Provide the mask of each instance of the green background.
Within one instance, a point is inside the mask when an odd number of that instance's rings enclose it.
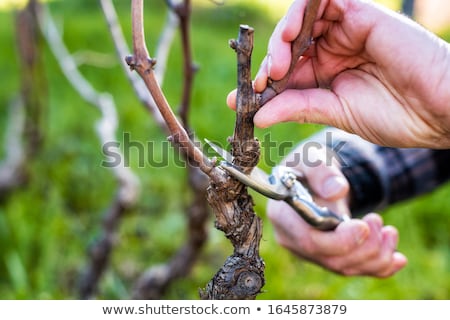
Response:
[[[99,236],[101,217],[114,195],[116,184],[111,172],[100,165],[103,158],[94,126],[100,114],[79,97],[64,77],[49,50],[44,46],[47,79],[49,83],[49,103],[45,117],[45,145],[38,157],[28,163],[31,172],[30,183],[9,196],[0,205],[0,299],[74,299],[80,274],[87,262],[87,248]],[[446,185],[426,196],[394,206],[383,212],[385,223],[395,225],[400,233],[399,250],[409,258],[409,265],[390,279],[375,279],[364,277],[342,277],[297,259],[276,244],[270,224],[265,217],[265,198],[255,194],[256,211],[264,220],[264,233],[260,252],[266,264],[266,285],[258,299],[450,299],[450,200],[450,186]],[[254,71],[266,52],[266,44],[277,20],[285,11],[286,1],[267,3],[263,1],[227,1],[220,7],[209,1],[194,1],[192,34],[194,58],[200,67],[195,79],[190,122],[196,136],[224,142],[233,131],[235,114],[225,106],[225,97],[236,84],[235,54],[228,46],[228,40],[237,36],[239,24],[248,24],[255,28]],[[141,181],[143,190],[137,206],[123,221],[110,266],[101,281],[98,299],[128,299],[135,279],[147,268],[166,261],[184,242],[185,222],[183,211],[191,198],[185,170],[170,162],[166,167],[139,166],[138,156],[134,148],[130,154],[130,165]],[[155,157],[162,157],[166,138],[136,98],[120,66],[98,1],[52,1],[50,8],[61,30],[69,50],[85,60],[79,69],[96,89],[113,94],[120,116],[119,143],[123,138],[122,133],[127,132],[133,141],[152,142]],[[198,299],[198,288],[205,286],[233,249],[220,231],[214,230],[214,222],[211,216],[209,240],[199,260],[188,277],[174,283],[169,289],[165,299]],[[15,38],[14,11],[0,11],[0,128],[6,127],[8,103],[18,93],[20,82]],[[180,45],[177,36],[171,53],[163,89],[171,105],[177,107],[182,83]],[[321,129],[316,125],[281,124],[269,129],[255,131],[258,138],[270,133],[272,141],[294,143]],[[145,16],[147,43],[152,55],[165,17],[164,1],[146,1]],[[126,36],[130,39],[129,1],[115,1]],[[278,162],[284,154],[272,149],[270,161]],[[4,129],[0,131],[1,146],[0,157],[4,157]],[[450,40],[450,33],[443,31],[440,36]],[[391,7],[398,8],[398,2],[390,2]]]

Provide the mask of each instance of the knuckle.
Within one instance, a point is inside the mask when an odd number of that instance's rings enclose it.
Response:
[[[330,270],[331,270],[336,273],[340,274],[345,275],[346,267],[342,258],[328,258],[325,264],[325,267]]]
[[[361,275],[361,274],[358,270],[351,268],[346,268],[342,270],[340,274],[344,276],[348,276],[346,277]]]
[[[378,260],[378,273],[380,277],[383,277],[384,274],[390,275],[389,272],[392,268],[391,269],[392,261],[392,254],[390,253],[384,253],[386,254],[382,254]]]
[[[381,273],[378,274],[377,277],[383,279],[387,278],[393,275],[394,273],[393,271],[389,270],[389,271]]]
[[[379,244],[377,243],[373,243],[371,244],[366,246],[366,248],[364,248],[364,253],[365,257],[367,260],[372,259],[372,260],[375,259],[380,256],[380,251],[381,249]]]

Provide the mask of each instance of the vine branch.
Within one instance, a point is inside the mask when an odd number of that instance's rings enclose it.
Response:
[[[158,63],[155,69],[155,76],[159,84],[162,85],[166,68],[168,55],[174,36],[175,29],[178,24],[178,19],[173,13],[169,13],[168,17],[158,44],[156,56]],[[121,64],[125,73],[135,92],[137,97],[150,113],[155,121],[163,131],[167,132],[168,128],[157,107],[153,98],[147,89],[145,84],[142,79],[137,74],[128,72],[128,65],[124,62]],[[100,1],[104,15],[108,24],[109,28],[117,54],[122,59],[130,52],[121,28],[118,19],[117,13],[111,0],[102,0]]]
[[[264,275],[264,263],[259,254],[259,246],[262,235],[262,220],[254,213],[252,197],[247,193],[247,187],[238,181],[230,178],[227,183],[222,185],[212,182],[208,190],[208,201],[215,210],[216,214],[216,228],[223,231],[234,247],[234,252],[226,261],[224,265],[216,274],[201,293],[201,299],[254,299],[260,292],[265,282]],[[231,141],[234,164],[240,167],[246,172],[250,172],[256,165],[259,159],[259,143],[254,137],[253,115],[256,111],[256,99],[252,88],[251,73],[251,57],[253,46],[253,29],[245,25],[241,25],[238,40],[231,40],[230,45],[237,52],[238,70],[238,76],[236,122],[234,135]]]
[[[171,141],[179,146],[181,151],[211,178],[207,193],[208,202],[215,211],[216,219],[216,228],[223,231],[234,247],[234,251],[200,295],[202,299],[254,299],[264,284],[264,263],[259,256],[259,244],[262,233],[262,222],[255,214],[253,210],[253,202],[244,185],[228,176],[220,167],[216,167],[194,144],[174,114],[163,94],[155,78],[153,70],[156,61],[148,56],[148,51],[145,45],[143,26],[143,0],[132,0],[133,55],[126,58],[126,63],[142,77],[172,135]],[[244,170],[249,170],[257,164],[259,157],[259,142],[253,138],[253,123],[251,119],[256,109],[256,99],[251,88],[250,72],[253,41],[253,29],[246,26],[241,26],[239,38],[234,47],[238,55],[238,93],[243,97],[241,110],[237,115],[236,124],[242,127],[237,129],[232,141],[233,151],[237,164],[242,166]]]
[[[179,26],[181,37],[183,56],[182,54],[183,59],[184,79],[182,97],[179,109],[180,118],[185,128],[188,129],[187,124],[192,91],[194,74],[197,70],[197,66],[192,63],[193,60],[191,47],[190,24],[192,6],[191,5],[191,0],[185,0],[177,2],[166,0],[168,6],[178,17],[180,22]]]
[[[175,280],[187,275],[198,258],[202,248],[207,239],[208,234],[206,225],[210,212],[206,197],[206,189],[208,185],[208,178],[199,168],[192,165],[191,161],[187,161],[188,184],[193,198],[186,208],[185,213],[187,220],[187,237],[182,247],[165,263],[157,266],[153,266],[146,270],[136,282],[133,295],[136,299],[160,299],[170,284]],[[183,57],[183,89],[179,112],[181,122],[184,128],[189,132],[188,113],[189,115],[194,74],[197,69],[192,60],[190,28],[191,4],[190,0],[184,0],[176,4],[168,1],[168,22],[165,26],[170,26],[170,21],[176,21],[180,29]],[[165,39],[170,32],[165,28],[159,41],[156,53],[158,62],[155,66],[155,72],[158,79],[158,69],[161,65],[160,53],[169,51],[160,49],[168,46]],[[162,58],[168,58],[166,53]]]
[[[193,142],[173,112],[166,99],[155,77],[153,68],[156,63],[155,59],[150,58],[145,42],[143,23],[143,0],[132,0],[132,19],[133,41],[133,55],[126,57],[127,64],[140,75],[151,94],[163,118],[167,125],[171,135],[170,140],[174,143],[205,173],[212,177],[220,178],[213,165],[203,153]]]

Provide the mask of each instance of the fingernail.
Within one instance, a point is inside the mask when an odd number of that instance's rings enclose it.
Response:
[[[255,79],[252,85],[253,85],[254,90],[258,93],[262,92],[265,88],[267,81],[266,79],[262,80],[261,77],[263,70],[260,68],[258,71],[257,75],[256,73]]]
[[[396,250],[398,245],[398,231],[392,227],[388,226],[387,225],[384,229],[384,233],[385,232],[389,242],[390,247],[394,250]]]
[[[358,246],[364,243],[367,238],[369,233],[369,229],[363,226],[360,226],[357,231],[356,231],[354,236],[355,242]]]
[[[347,184],[347,182],[345,178],[341,176],[332,176],[328,178],[327,178],[324,183],[322,187],[322,197],[327,198],[332,198],[332,197],[337,195],[342,192],[343,192],[343,188],[346,188]]]
[[[270,52],[267,56],[267,73],[269,78],[271,78],[271,74],[272,62],[272,58]]]

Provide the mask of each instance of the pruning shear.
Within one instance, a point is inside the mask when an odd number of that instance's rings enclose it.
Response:
[[[245,173],[233,164],[233,156],[228,152],[205,138],[206,143],[224,160],[220,162],[219,166],[229,173],[232,177],[261,194],[269,198],[277,200],[282,200],[289,204],[304,220],[314,227],[320,230],[332,230],[336,228],[338,224],[349,218],[345,217],[341,217],[326,207],[322,207],[315,203],[309,191],[299,180],[303,180],[306,184],[305,178],[293,169],[285,166],[277,166],[273,168],[271,174],[268,174],[260,168],[256,167],[248,174]]]

